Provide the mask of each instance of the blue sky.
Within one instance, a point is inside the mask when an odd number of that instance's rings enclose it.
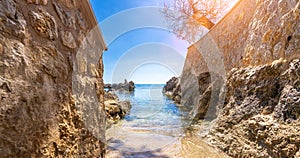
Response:
[[[178,39],[175,34],[168,30],[164,19],[160,11],[165,3],[170,5],[174,0],[90,0],[103,34],[105,40],[108,46],[108,51],[104,52],[103,58],[104,62],[104,83],[116,83],[123,82],[125,78],[128,80],[132,80],[136,83],[141,83],[158,84],[165,83],[173,76],[180,76],[183,68],[188,46],[189,46],[188,42]],[[238,0],[228,0],[228,1],[232,7]]]
[[[180,76],[189,44],[185,41],[180,40],[172,33],[166,29],[167,27],[165,22],[159,10],[163,5],[165,3],[169,3],[170,0],[90,0],[108,47],[108,51],[104,52],[103,58],[104,62],[104,79],[105,83],[118,82],[123,82],[123,79],[132,80],[136,83],[148,83],[157,84],[164,83],[173,76]]]

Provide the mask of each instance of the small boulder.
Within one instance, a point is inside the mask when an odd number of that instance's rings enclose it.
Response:
[[[124,100],[126,101],[121,101],[118,103],[120,108],[122,112],[122,117],[123,117],[129,114],[130,110],[131,110],[132,106],[129,100]]]
[[[128,115],[132,107],[129,100],[121,101],[119,101],[119,99],[117,95],[112,91],[105,91],[104,96],[104,104],[107,117],[107,127],[109,128],[111,125],[116,123],[122,119],[127,115]]]
[[[180,78],[174,77],[172,77],[166,84],[163,88],[163,92],[165,95],[175,101],[174,102],[174,103],[179,104],[181,103],[181,91],[180,82]]]

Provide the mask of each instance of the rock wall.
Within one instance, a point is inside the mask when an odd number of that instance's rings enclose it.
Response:
[[[182,75],[181,85],[182,93],[182,102],[189,106],[198,106],[201,94],[198,90],[202,88],[198,81],[200,74],[209,72],[216,74],[224,79],[226,78],[226,73],[233,68],[252,66],[271,63],[273,61],[281,58],[292,59],[299,56],[300,36],[299,32],[300,28],[299,1],[295,0],[283,0],[279,2],[274,0],[262,1],[244,0],[240,0],[232,10],[217,24],[210,31],[210,32],[197,42],[189,47]]]
[[[300,72],[300,59],[296,59],[288,63],[286,60],[276,61],[270,64],[260,66],[236,69],[232,69],[228,74],[228,78],[226,84],[227,90],[224,105],[215,123],[208,136],[209,141],[212,145],[216,146],[228,154],[233,157],[300,157],[300,151],[300,82],[299,78]]]
[[[300,40],[300,15],[299,10],[300,8],[299,1],[295,0],[283,0],[279,2],[274,0],[269,0],[265,1],[261,0],[256,1],[250,0],[240,0],[228,14],[210,30],[210,32],[197,42],[189,47],[183,73],[187,73],[189,72],[198,75],[205,72],[212,71],[222,75],[222,68],[227,72],[234,68],[244,66],[266,64],[283,57],[290,59],[299,56]]]
[[[199,89],[201,89],[201,85],[199,85],[198,79],[200,74],[208,72],[211,72],[224,77],[227,71],[234,67],[238,67],[242,65],[242,61],[244,49],[246,45],[245,40],[246,42],[249,31],[247,28],[252,19],[253,14],[256,6],[255,1],[251,0],[240,0],[234,7],[225,17],[210,30],[210,32],[197,42],[189,47],[186,59],[181,78],[182,100],[183,104],[187,106],[193,106],[199,104],[200,95]]]
[[[214,111],[217,115],[211,130],[207,137],[209,142],[233,157],[300,157],[299,130],[299,85],[300,31],[300,2],[296,0],[267,0],[263,1],[241,0],[209,33],[189,48],[181,79],[182,101],[187,106],[192,106],[193,117],[199,119],[206,118],[210,111]]]
[[[248,27],[249,34],[245,42],[246,44],[243,61],[243,65],[258,65],[263,64],[270,63],[274,60],[282,58],[293,59],[291,58],[299,57],[300,51],[300,4],[298,0],[283,0],[279,1],[271,0],[257,0],[256,3],[256,8],[251,22]]]
[[[103,83],[102,78],[103,72],[102,53],[105,47],[99,28],[94,29],[96,21],[88,1],[66,0],[1,0],[0,5],[0,153],[1,157],[102,157],[104,152],[105,117],[103,99]],[[95,37],[84,39],[92,29],[96,31]],[[87,56],[96,57],[92,62],[85,60]],[[90,98],[91,91],[97,93]],[[88,89],[94,87],[92,91]]]

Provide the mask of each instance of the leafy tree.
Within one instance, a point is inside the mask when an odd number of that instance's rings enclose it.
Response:
[[[173,4],[169,5],[165,4],[162,12],[168,24],[170,29],[180,38],[186,40],[191,43],[198,39],[206,32],[213,27],[218,20],[223,16],[228,9],[230,4],[230,0],[174,0]]]

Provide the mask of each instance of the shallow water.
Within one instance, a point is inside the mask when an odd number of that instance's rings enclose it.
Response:
[[[181,108],[179,109],[172,101],[162,94],[163,85],[136,85],[135,93],[124,93],[118,92],[117,94],[121,100],[131,100],[132,108],[130,113],[125,119],[114,125],[109,129],[108,129],[106,134],[108,145],[107,157],[224,157],[224,156],[210,147],[195,135],[188,133],[186,129],[190,126],[190,122],[188,118],[188,110]]]

